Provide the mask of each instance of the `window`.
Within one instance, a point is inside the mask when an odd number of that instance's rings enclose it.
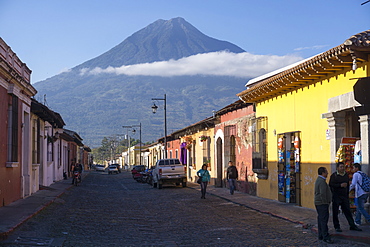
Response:
[[[252,166],[253,170],[260,169],[266,169],[268,168],[267,163],[267,156],[268,158],[267,149],[267,117],[261,117],[254,119],[252,122],[252,149],[253,147],[252,156]]]
[[[227,161],[231,161],[235,164],[236,160],[235,149],[236,139],[235,141],[236,131],[236,127],[235,125],[225,126],[225,157]],[[227,163],[224,165],[227,166]]]
[[[38,118],[39,119],[34,119],[35,124],[33,125],[32,130],[32,163],[35,164],[39,164],[40,162],[40,119]]]
[[[12,101],[8,108],[8,162],[18,162],[18,97],[14,95],[12,95]]]

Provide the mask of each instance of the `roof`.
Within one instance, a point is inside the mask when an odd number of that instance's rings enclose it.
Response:
[[[32,97],[31,106],[31,112],[38,116],[39,117],[43,120],[48,122],[55,127],[62,128],[65,126],[65,123],[62,118],[60,114],[51,110],[46,106],[40,103],[36,100],[33,98]]]
[[[238,100],[226,106],[216,112],[216,115],[222,115],[233,111],[247,107],[251,105],[251,103],[246,103],[241,100]]]
[[[219,119],[212,116],[213,117],[209,117],[191,125],[184,128],[180,130],[176,131],[171,134],[171,136],[175,138],[175,139],[180,137],[181,136],[191,135],[196,132],[211,128],[214,128],[215,124],[220,121],[219,120]]]
[[[370,29],[352,36],[342,44],[327,51],[310,58],[301,61],[281,69],[261,76],[251,80],[246,84],[251,86],[237,95],[242,101],[257,103],[298,89],[314,83],[324,77],[344,69],[348,70],[352,69],[353,62],[358,63],[365,61],[368,61],[368,56],[370,53]]]
[[[83,146],[82,140],[83,140],[76,132],[71,130],[65,129],[63,129],[63,132],[67,134],[72,137],[74,142],[79,146]]]

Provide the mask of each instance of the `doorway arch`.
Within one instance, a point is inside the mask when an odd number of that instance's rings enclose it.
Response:
[[[217,176],[215,186],[218,187],[223,187],[222,179],[223,179],[222,175],[223,169],[223,154],[222,149],[223,143],[221,138],[219,137],[216,142],[217,156]]]

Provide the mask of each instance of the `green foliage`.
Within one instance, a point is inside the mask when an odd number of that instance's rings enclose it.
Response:
[[[110,137],[104,137],[101,142],[101,146],[96,148],[93,148],[92,151],[93,156],[96,163],[103,163],[103,161],[108,161],[112,159],[114,159],[120,156],[121,156],[122,152],[127,150],[128,144],[128,140],[126,139],[122,139],[118,136],[112,136]],[[135,139],[131,139],[130,142],[130,147],[140,144],[140,140]]]

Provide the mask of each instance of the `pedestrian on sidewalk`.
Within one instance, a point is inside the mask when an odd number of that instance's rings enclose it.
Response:
[[[230,194],[233,195],[236,188],[236,181],[238,178],[238,171],[236,167],[234,165],[232,161],[229,161],[229,167],[227,169],[227,177],[226,175],[229,184]]]
[[[365,192],[361,186],[362,184],[361,165],[357,163],[356,162],[353,166],[353,173],[354,171],[352,182],[350,186],[350,190],[356,189],[355,190],[355,202],[358,202],[356,203],[355,203],[357,207],[355,221],[356,225],[361,225],[361,216],[362,214],[369,223],[370,221],[370,216],[366,211],[364,208],[364,204],[365,204],[368,198],[368,192]]]
[[[329,185],[331,189],[332,195],[332,205],[333,221],[334,227],[337,232],[342,232],[338,216],[339,212],[339,205],[342,211],[346,218],[350,227],[350,230],[359,231],[363,231],[356,226],[354,221],[350,210],[349,193],[349,177],[345,170],[345,166],[343,162],[340,162],[336,164],[337,170],[330,176]]]
[[[201,199],[205,199],[205,197],[207,185],[210,180],[210,175],[208,170],[207,169],[207,164],[203,164],[202,169],[201,169],[197,172],[197,176],[202,178],[201,181],[201,185],[200,183],[201,189]]]
[[[329,211],[329,207],[332,197],[330,189],[327,183],[326,184],[326,179],[328,175],[328,170],[324,167],[318,167],[318,177],[316,180],[314,190],[315,191],[314,202],[318,216],[317,218],[318,222],[318,236],[319,240],[322,240],[327,243],[333,243],[330,237],[328,229]]]

